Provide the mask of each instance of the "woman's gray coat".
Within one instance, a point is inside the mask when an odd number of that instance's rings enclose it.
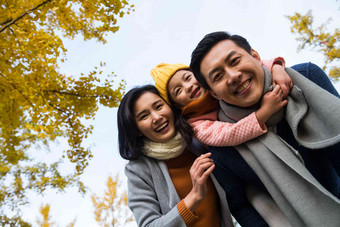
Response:
[[[128,178],[128,205],[134,214],[138,226],[186,227],[186,226],[181,216],[178,211],[177,206],[180,200],[170,177],[167,166],[165,162],[146,157],[141,155],[137,160],[129,161],[125,168],[125,173]],[[225,227],[233,225],[226,199],[225,193],[213,175],[211,173],[211,177],[215,186],[220,199],[221,222],[221,226]]]

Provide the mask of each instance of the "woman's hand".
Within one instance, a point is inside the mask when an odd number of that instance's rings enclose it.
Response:
[[[206,196],[208,192],[206,182],[210,174],[213,170],[215,166],[212,159],[210,159],[211,153],[206,153],[197,158],[194,162],[190,170],[190,172],[192,183],[193,186],[191,192],[184,198],[184,202],[186,205],[193,213]]]

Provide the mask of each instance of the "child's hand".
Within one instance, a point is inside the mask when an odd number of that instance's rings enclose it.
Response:
[[[284,98],[284,94],[282,90],[279,85],[276,85],[272,92],[268,92],[263,96],[260,109],[262,108],[266,111],[267,111],[270,116],[271,116],[277,112],[281,109],[287,104],[287,100],[285,99]]]
[[[287,99],[284,99],[283,92],[279,85],[276,85],[273,91],[269,92],[266,93],[262,98],[261,105],[259,109],[255,112],[257,119],[261,127],[264,127],[265,122],[274,114],[284,107],[287,103]]]
[[[280,65],[276,64],[274,64],[272,68],[273,81],[273,85],[279,85],[281,88],[283,92],[283,97],[286,98],[290,91],[293,87],[293,83],[291,78],[284,69],[284,67]]]

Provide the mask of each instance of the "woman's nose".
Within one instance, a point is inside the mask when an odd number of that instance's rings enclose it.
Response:
[[[159,122],[162,118],[162,116],[158,113],[153,113],[152,116],[152,122],[155,123]]]

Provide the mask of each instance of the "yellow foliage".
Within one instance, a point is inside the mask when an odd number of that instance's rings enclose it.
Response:
[[[65,227],[74,227],[76,222],[76,219],[75,219],[70,223]]]
[[[55,224],[49,219],[51,219],[50,214],[50,205],[48,204],[44,205],[46,206],[41,205],[40,209],[39,209],[41,217],[40,216],[40,221],[38,218],[37,223],[40,227],[51,227]]]
[[[134,10],[134,6],[130,4],[125,0],[29,0],[17,0],[15,1],[3,1],[0,5],[0,185],[0,208],[7,204],[12,209],[25,202],[26,190],[32,190],[41,193],[48,187],[64,190],[68,185],[78,185],[80,191],[84,191],[84,187],[79,180],[79,176],[83,171],[92,155],[90,149],[83,147],[82,142],[92,131],[92,125],[84,125],[84,119],[93,120],[100,104],[109,107],[116,107],[122,96],[125,84],[121,82],[113,88],[113,74],[106,77],[102,74],[100,68],[96,68],[87,75],[83,75],[78,79],[60,73],[58,62],[65,61],[66,50],[59,34],[71,39],[80,34],[85,40],[92,39],[105,43],[105,35],[116,32],[119,28],[118,23],[122,15]],[[62,154],[76,167],[70,175],[62,176],[58,166],[61,160],[57,160],[50,165],[33,161],[27,150],[34,144],[40,144],[47,145],[49,141],[54,141],[60,137],[64,138],[68,141],[69,149]]]
[[[323,54],[325,58],[325,64],[323,68],[325,70],[327,66],[332,62],[339,62],[340,58],[340,44],[339,46],[340,38],[340,29],[336,28],[333,34],[326,32],[326,25],[332,20],[330,19],[324,24],[323,24],[316,29],[313,28],[313,20],[312,11],[308,11],[307,15],[303,15],[296,13],[292,16],[287,16],[291,23],[292,23],[291,30],[292,33],[296,33],[299,35],[296,39],[300,42],[299,50],[309,47],[314,48],[319,52]],[[340,78],[340,68],[334,65],[329,71],[329,77],[334,81],[338,81]]]
[[[107,191],[105,191],[103,198],[93,195],[91,197],[95,211],[94,210],[95,219],[99,225],[104,227],[123,226],[127,223],[133,221],[133,217],[131,212],[127,206],[127,195],[126,191],[119,193],[119,189],[122,190],[120,187],[120,182],[119,178],[118,173],[114,179],[109,175],[106,185],[107,187]]]

